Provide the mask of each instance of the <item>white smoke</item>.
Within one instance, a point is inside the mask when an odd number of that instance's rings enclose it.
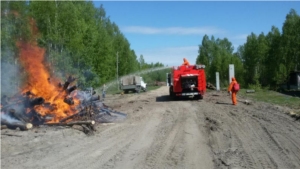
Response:
[[[20,121],[11,117],[3,112],[1,112],[1,121],[4,120],[9,122],[10,123],[20,122]]]
[[[1,96],[5,95],[10,96],[11,96],[19,92],[19,88],[21,84],[21,78],[19,70],[19,66],[17,62],[16,61],[13,65],[12,63],[1,62]]]
[[[92,96],[91,92],[88,92],[76,90],[72,92],[71,92],[70,96],[73,98],[75,98],[81,101],[82,102],[85,100],[89,100]]]

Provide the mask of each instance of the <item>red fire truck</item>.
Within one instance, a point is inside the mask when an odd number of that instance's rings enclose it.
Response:
[[[193,98],[198,99],[203,99],[203,96],[206,90],[206,81],[205,70],[204,72],[205,65],[184,65],[180,66],[174,67],[171,69],[171,73],[167,73],[167,79],[169,87],[169,91],[170,97],[174,98],[185,97],[189,97],[193,96]]]

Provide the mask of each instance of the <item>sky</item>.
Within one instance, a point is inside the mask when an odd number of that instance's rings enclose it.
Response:
[[[261,33],[267,34],[271,29],[272,26],[276,26],[281,31],[286,16],[293,7],[299,16],[300,12],[300,1],[228,1],[133,1],[94,1],[95,7],[100,7],[101,3],[106,11],[106,16],[110,18],[111,22],[117,23],[116,24],[129,42],[131,47],[135,52],[138,58],[142,55],[147,63],[154,63],[159,62],[169,66],[177,66],[183,64],[183,58],[187,58],[191,64],[195,64],[199,49],[204,35],[213,36],[221,39],[226,38],[234,45],[235,52],[239,45],[243,45],[246,41],[247,36],[253,32],[257,35]]]

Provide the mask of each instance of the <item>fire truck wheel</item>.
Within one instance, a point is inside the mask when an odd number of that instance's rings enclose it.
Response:
[[[173,87],[171,86],[169,90],[169,94],[171,99],[174,100],[178,100],[178,98],[173,91]]]
[[[170,86],[169,91],[169,93],[170,97],[174,97],[173,88],[174,87]]]

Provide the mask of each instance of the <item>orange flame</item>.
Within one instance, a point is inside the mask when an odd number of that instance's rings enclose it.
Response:
[[[71,106],[64,102],[64,98],[67,96],[66,92],[61,89],[58,85],[59,81],[57,78],[51,78],[50,82],[50,75],[45,65],[44,58],[45,53],[45,49],[38,47],[35,41],[31,41],[31,43],[19,41],[17,44],[19,51],[20,60],[25,70],[27,77],[27,84],[23,87],[22,92],[26,92],[29,91],[38,97],[42,97],[46,103],[51,103],[51,108],[42,105],[38,105],[34,107],[35,111],[39,113],[39,114],[43,116],[48,115],[53,115],[54,119],[50,122],[57,122],[61,119],[67,116],[75,113],[75,106],[79,104],[79,100],[74,102],[77,103]],[[36,37],[37,33],[37,29],[33,20],[31,22],[33,36]]]

